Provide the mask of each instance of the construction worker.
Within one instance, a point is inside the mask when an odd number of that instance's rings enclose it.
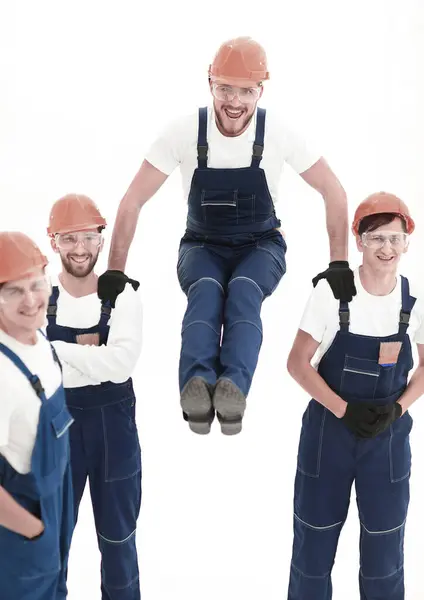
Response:
[[[208,433],[216,411],[224,435],[240,433],[248,393],[256,367],[262,340],[261,308],[263,301],[273,293],[286,270],[286,243],[278,229],[281,224],[275,212],[280,175],[286,161],[310,185],[321,193],[325,201],[331,260],[329,268],[314,279],[327,278],[337,297],[350,300],[354,294],[353,274],[347,262],[347,203],[344,190],[323,158],[307,146],[303,139],[256,105],[264,92],[263,82],[269,78],[265,51],[255,40],[244,37],[225,42],[219,49],[209,69],[209,84],[214,107],[203,108],[169,126],[153,145],[120,204],[115,224],[109,258],[109,270],[99,278],[98,297],[113,302],[126,282],[124,271],[129,248],[135,232],[140,209],[157,191],[177,166],[181,167],[184,191],[188,204],[187,230],[181,241],[177,268],[180,285],[189,300],[182,327],[182,343],[179,372],[182,411],[195,433]]]
[[[424,304],[407,278],[397,275],[399,261],[408,248],[409,238],[415,226],[405,203],[394,195],[378,192],[369,197],[357,207],[352,228],[358,248],[363,255],[362,264],[354,273],[357,296],[349,303],[335,300],[326,282],[320,282],[311,294],[288,360],[288,369],[292,376],[312,397],[303,418],[298,457],[294,503],[294,542],[288,598],[292,600],[332,600],[331,574],[340,533],[347,516],[353,481],[355,482],[360,524],[360,600],[404,600],[403,544],[408,505],[411,458],[409,436],[413,421],[407,409],[424,393]],[[413,366],[411,341],[418,345],[419,364],[408,384],[408,374]]]
[[[136,600],[140,598],[139,575],[135,534],[141,499],[141,455],[135,417],[135,398],[131,375],[141,352],[142,308],[139,295],[129,284],[119,297],[113,310],[108,303],[101,303],[97,296],[97,276],[94,269],[104,242],[102,232],[107,223],[92,200],[84,195],[69,194],[55,202],[51,210],[48,231],[54,252],[60,256],[62,269],[49,301],[47,334],[63,365],[64,384],[68,408],[75,421],[70,435],[71,461],[74,493],[75,523],[87,479],[89,483],[99,549],[101,554],[101,580],[102,600]]]
[[[0,370],[2,383],[0,423],[0,596],[8,600],[64,600],[67,596],[66,573],[73,523],[72,483],[69,460],[69,428],[73,420],[66,407],[60,364],[51,346],[41,331],[44,321],[51,288],[45,269],[48,261],[31,239],[19,232],[0,232]]]

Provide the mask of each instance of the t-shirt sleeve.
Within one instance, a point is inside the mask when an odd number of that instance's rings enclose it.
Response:
[[[163,130],[159,136],[151,146],[146,155],[145,159],[156,168],[168,176],[182,163],[184,156],[184,150],[189,142],[193,127],[193,119],[189,117],[185,117],[172,122]]]
[[[424,344],[424,304],[423,300],[417,299],[416,303],[416,307],[417,311],[416,313],[419,320],[419,326],[415,332],[413,341],[417,344]]]
[[[314,145],[309,141],[299,132],[287,127],[283,127],[284,151],[284,160],[293,168],[296,173],[300,174],[302,173],[311,167],[320,159],[322,155]]]
[[[325,332],[328,325],[329,315],[329,310],[333,305],[330,297],[331,293],[331,289],[326,281],[321,280],[312,291],[305,308],[299,327],[303,331],[309,334],[319,343],[323,341]]]

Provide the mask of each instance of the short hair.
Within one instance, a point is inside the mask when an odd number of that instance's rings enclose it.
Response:
[[[368,215],[361,220],[358,227],[358,235],[360,236],[364,233],[375,230],[382,226],[390,224],[396,217],[400,218],[402,222],[402,226],[405,233],[407,232],[407,225],[405,219],[401,215],[394,213],[378,213],[376,214]]]

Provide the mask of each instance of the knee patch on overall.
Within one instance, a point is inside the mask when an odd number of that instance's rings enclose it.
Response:
[[[137,582],[139,577],[137,561],[137,554],[135,540],[136,529],[123,539],[117,540],[110,539],[97,532],[99,548],[102,556],[102,583],[109,589],[122,590],[129,587],[135,582]]]
[[[226,326],[228,332],[234,325],[242,323],[248,324],[256,328],[262,336],[262,325],[260,313],[264,295],[259,285],[253,279],[242,276],[238,276],[229,281],[228,288],[228,293],[226,303]]]
[[[221,332],[222,316],[223,306],[225,294],[222,285],[216,280],[212,278],[206,277],[200,279],[190,286],[187,294],[188,300],[188,306],[184,318],[182,326],[182,333],[184,333],[187,329],[193,325],[203,325],[208,327],[213,330],[215,334],[220,336]]]
[[[334,523],[324,526],[317,527],[302,520],[298,515],[294,514],[294,540],[292,566],[301,576],[308,578],[316,578],[318,579],[328,577],[333,566],[339,537],[344,521]]]
[[[400,525],[391,529],[383,531],[370,531],[361,522],[361,535],[360,544],[361,566],[360,572],[362,580],[369,580],[369,583],[390,578],[403,568],[403,549],[405,521]],[[388,585],[393,585],[393,583],[388,583]]]

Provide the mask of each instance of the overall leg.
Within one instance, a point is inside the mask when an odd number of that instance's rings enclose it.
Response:
[[[351,488],[354,476],[354,458],[353,443],[347,431],[343,431],[337,418],[313,400],[304,415],[299,447],[294,499],[294,536],[288,596],[288,600],[331,600],[332,596],[331,572],[333,567],[340,533],[348,512]]]
[[[75,421],[69,429],[70,455],[70,464],[65,475],[63,495],[63,525],[61,538],[62,565],[57,596],[57,600],[67,597],[68,558],[73,529],[76,525],[78,517],[79,506],[82,499],[88,475],[88,469],[87,458],[85,450],[83,433],[84,421],[87,411],[84,411],[67,407]],[[71,526],[69,521],[70,517],[72,521]],[[72,506],[68,505],[72,502]]]
[[[224,304],[225,300],[226,272],[225,259],[201,243],[183,242],[180,248],[180,255],[177,268],[179,281],[182,289],[187,296],[188,303],[182,326],[182,342],[179,369],[179,380],[181,395],[181,405],[192,430],[198,433],[208,433],[214,414],[212,405],[211,394],[217,378]]]
[[[88,469],[87,458],[85,450],[83,432],[83,426],[87,411],[68,407],[69,412],[75,421],[69,429],[70,451],[70,458],[72,477],[72,484],[74,503],[74,519],[76,524],[78,517],[79,506],[83,495],[88,475]]]
[[[67,585],[68,561],[71,541],[75,524],[74,509],[74,500],[72,486],[72,478],[71,467],[69,463],[64,476],[61,503],[61,523],[60,540],[61,562],[61,569],[58,586],[57,596],[56,600],[65,600],[68,594]]]
[[[214,405],[221,423],[223,433],[238,433],[241,429],[241,422],[246,404],[246,399],[256,367],[262,342],[262,324],[260,314],[263,300],[272,294],[285,272],[285,243],[280,233],[276,232],[273,237],[259,241],[247,254],[243,253],[240,261],[233,271],[228,285],[224,316],[224,331],[220,356],[221,372],[214,396]]]
[[[101,578],[102,600],[140,600],[139,572],[136,545],[136,526],[141,504],[141,454],[135,420],[135,398],[128,398],[122,401],[94,411],[92,422],[87,435],[92,435],[91,461],[89,475],[90,489],[99,547],[101,554]]]
[[[409,443],[409,433],[412,423],[411,418],[407,412],[403,417],[394,423],[390,430],[385,432],[373,440],[366,440],[361,443],[361,453],[356,483],[357,501],[361,525],[360,551],[361,563],[359,578],[361,600],[405,600],[404,581],[404,535],[409,499],[409,476],[411,465],[411,455]]]

